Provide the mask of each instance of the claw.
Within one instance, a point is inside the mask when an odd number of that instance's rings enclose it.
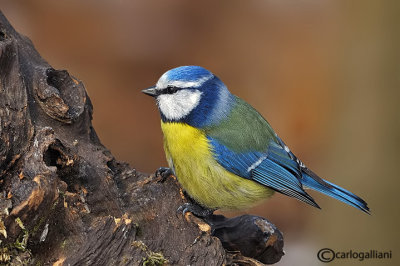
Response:
[[[215,210],[206,208],[196,203],[186,203],[182,205],[177,209],[178,214],[180,211],[184,217],[187,212],[191,212],[194,215],[198,217],[203,218],[213,214],[214,211]]]
[[[188,210],[187,208],[188,208],[189,203],[186,203],[178,207],[177,211],[178,215],[179,213],[183,213],[182,214],[184,217],[185,215]]]
[[[161,177],[160,182],[162,182],[166,181],[166,180],[169,176],[173,175],[173,171],[169,168],[165,167],[161,167],[156,170],[155,175],[157,177]]]

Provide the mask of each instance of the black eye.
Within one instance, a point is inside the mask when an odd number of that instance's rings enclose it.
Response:
[[[178,88],[173,86],[169,86],[165,89],[165,93],[168,94],[172,94],[176,92],[177,90],[178,92]]]

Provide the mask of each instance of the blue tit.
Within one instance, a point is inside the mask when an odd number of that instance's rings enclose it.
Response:
[[[305,191],[306,187],[327,195],[365,212],[370,213],[366,202],[351,192],[319,177],[302,163],[290,150],[274,131],[268,122],[251,106],[243,100],[232,94],[221,80],[211,72],[199,66],[183,66],[169,70],[161,76],[155,86],[141,91],[155,98],[161,117],[161,126],[164,137],[164,149],[169,166],[183,188],[191,198],[203,208],[210,210],[220,209],[231,210],[247,208],[277,192],[295,198],[315,207],[320,208],[312,197]]]

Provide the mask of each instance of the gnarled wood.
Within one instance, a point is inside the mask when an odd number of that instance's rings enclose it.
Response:
[[[100,142],[91,124],[92,106],[82,82],[64,70],[55,70],[37,53],[29,39],[17,33],[0,12],[0,225],[0,262],[12,264],[97,265],[137,265],[145,263],[149,265],[218,265],[229,264],[258,265],[262,263],[244,256],[250,256],[266,263],[275,263],[282,255],[283,237],[274,226],[261,217],[245,216],[227,219],[222,216],[211,216],[204,221],[190,214],[184,217],[175,210],[186,201],[175,178],[169,178],[163,182],[153,175],[142,174],[124,163],[118,162]]]

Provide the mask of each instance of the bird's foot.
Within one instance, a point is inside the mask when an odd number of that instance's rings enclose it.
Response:
[[[173,173],[172,169],[165,167],[161,167],[156,170],[155,175],[156,177],[160,177],[160,182],[162,182],[166,181],[166,180],[169,176],[173,175]]]
[[[182,212],[183,216],[184,215],[188,212],[190,212],[196,216],[202,218],[208,217],[209,216],[213,214],[214,211],[215,210],[206,208],[196,203],[186,203],[182,205],[177,209],[177,212]]]

